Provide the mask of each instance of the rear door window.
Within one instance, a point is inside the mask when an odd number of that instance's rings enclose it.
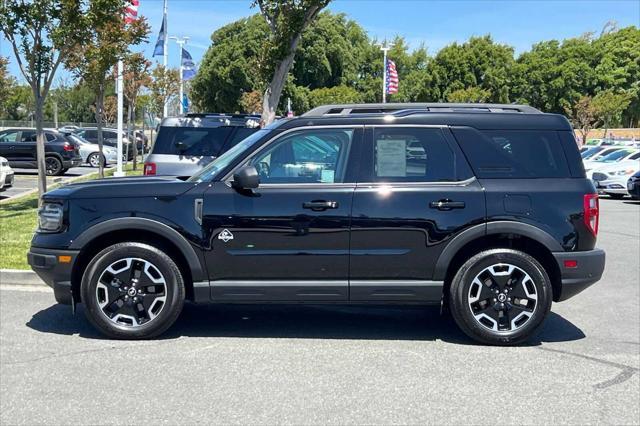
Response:
[[[443,135],[442,130],[437,128],[388,127],[390,128],[375,128],[373,144],[373,182],[431,182],[452,181],[456,179],[455,156]]]
[[[482,178],[558,178],[571,176],[564,151],[562,147],[557,132],[553,131],[521,130],[484,130],[480,131],[467,127],[452,128],[455,136],[468,159],[477,177]]]
[[[160,131],[157,136],[152,153],[155,154],[164,154],[194,156],[218,156],[233,127],[224,126],[213,128],[161,127]]]

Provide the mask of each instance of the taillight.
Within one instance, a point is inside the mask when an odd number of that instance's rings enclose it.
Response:
[[[154,163],[145,163],[144,166],[144,175],[156,175],[156,164]]]
[[[71,144],[67,142],[65,142],[63,146],[63,150],[66,151],[75,151],[75,147]]]
[[[594,236],[597,236],[598,231],[599,219],[599,202],[597,194],[584,194],[584,223]]]

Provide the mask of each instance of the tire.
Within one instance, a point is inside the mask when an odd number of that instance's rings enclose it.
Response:
[[[612,193],[608,193],[607,195],[613,199],[620,200],[618,199],[623,199],[625,195],[624,194]]]
[[[552,299],[552,286],[547,273],[537,260],[525,253],[509,249],[492,249],[478,253],[464,263],[453,278],[450,288],[450,310],[455,321],[464,333],[476,341],[491,345],[515,345],[527,341],[539,328],[550,311]]]
[[[96,168],[100,166],[101,161],[104,167],[105,161],[104,157],[99,154],[101,153],[95,152],[95,153],[91,153],[87,158],[87,163],[92,167]]]
[[[46,175],[51,176],[58,176],[64,173],[62,163],[57,157],[49,156],[45,158],[45,163]]]
[[[113,245],[103,250],[92,259],[83,276],[81,286],[81,297],[86,307],[85,314],[91,324],[106,336],[118,339],[143,339],[156,337],[168,329],[175,321],[182,310],[185,297],[185,285],[180,270],[170,257],[157,248],[146,244],[134,242],[126,242]],[[134,275],[139,278],[132,279]]]

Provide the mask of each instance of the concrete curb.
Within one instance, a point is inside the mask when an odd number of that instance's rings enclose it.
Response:
[[[96,171],[84,175],[76,176],[64,181],[62,177],[55,177],[48,188],[50,190],[60,185],[64,185],[75,182],[77,180],[88,177],[93,177],[91,176],[96,175],[100,172]],[[28,196],[38,192],[38,188],[34,188],[10,197],[0,200],[0,204],[1,204],[16,200],[22,197]]]
[[[38,277],[36,273],[31,270],[2,269],[0,270],[0,285],[13,285],[36,286],[46,286],[46,284]]]

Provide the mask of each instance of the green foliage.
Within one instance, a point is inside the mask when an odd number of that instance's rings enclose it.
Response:
[[[612,124],[620,122],[623,112],[629,105],[631,101],[631,95],[623,92],[618,93],[611,89],[600,92],[593,98],[592,103],[596,115],[600,120],[605,129],[610,128]]]
[[[180,78],[178,70],[166,68],[159,64],[152,72],[152,78],[149,85],[150,95],[150,99],[149,108],[158,116],[162,116],[165,103],[167,103],[173,98],[179,94]]]
[[[0,117],[6,116],[7,112],[7,102],[15,85],[15,80],[9,75],[7,67],[8,63],[8,59],[0,56]]]
[[[309,92],[309,104],[310,108],[328,104],[341,104],[358,103],[362,102],[362,98],[359,92],[353,88],[345,86],[336,86],[328,88],[321,88],[315,89]]]
[[[467,87],[469,88],[459,89],[449,93],[447,96],[447,101],[457,103],[479,103],[486,102],[490,98],[491,94],[489,90],[478,88],[480,87]]]

